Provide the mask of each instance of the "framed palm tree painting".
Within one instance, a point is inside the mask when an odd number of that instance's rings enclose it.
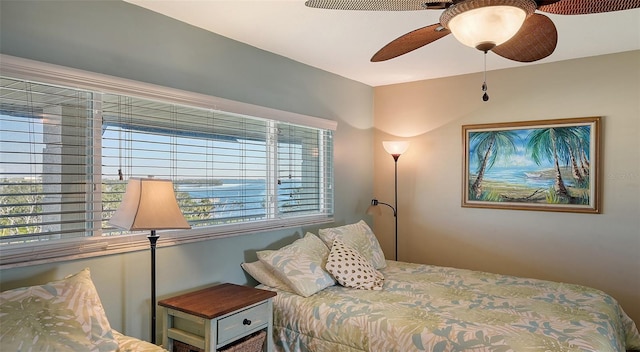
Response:
[[[577,118],[470,125],[462,125],[464,161],[462,207],[473,207],[590,213],[600,213],[600,131],[601,117]]]

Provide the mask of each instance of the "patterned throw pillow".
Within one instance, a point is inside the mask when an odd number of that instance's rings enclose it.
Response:
[[[293,243],[275,251],[271,250],[259,251],[257,255],[260,261],[264,264],[271,270],[297,294],[302,296],[307,297],[329,286],[335,285],[335,281],[324,269],[329,250],[322,241],[318,237],[311,233],[307,233],[304,238],[298,239]]]
[[[341,240],[334,240],[327,262],[326,268],[342,286],[359,289],[370,290],[381,290],[383,285],[384,279],[383,275],[372,266],[367,259],[362,256],[355,250],[347,246]]]
[[[293,291],[287,284],[277,277],[277,275],[268,267],[263,263],[259,261],[248,263],[242,263],[241,266],[245,271],[261,284],[289,292]]]
[[[0,293],[0,346],[8,351],[45,351],[112,351],[118,348],[101,302],[87,268],[62,280],[54,281],[44,285],[27,287],[7,291]]]
[[[328,228],[319,230],[319,236],[329,248],[333,245],[334,240],[339,239],[348,246],[358,251],[363,256],[372,263],[375,269],[380,269],[386,267],[386,263],[384,254],[375,235],[365,221],[362,220],[357,223],[346,225],[340,227]]]

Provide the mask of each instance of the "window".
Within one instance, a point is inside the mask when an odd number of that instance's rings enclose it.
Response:
[[[0,106],[0,216],[0,244],[22,243],[91,235],[94,205],[90,186],[92,157],[90,153],[92,138],[92,100],[91,93],[4,78],[0,78],[1,85]]]
[[[330,131],[205,109],[181,106],[104,93],[102,103],[102,193],[103,219],[107,220],[118,205],[127,179],[132,176],[141,177],[150,176],[173,179],[182,212],[193,227],[199,227],[328,213],[332,207],[324,194],[331,191],[331,176],[322,170],[323,161],[330,161]],[[111,232],[104,220],[102,227],[106,232]]]
[[[332,138],[335,122],[227,101],[195,94],[144,85],[144,91],[137,85],[124,90],[121,80],[105,85],[103,76],[100,87],[91,87],[94,80],[82,77],[72,88],[65,87],[58,77],[64,75],[54,67],[42,80],[9,77],[4,69],[0,87],[0,244],[2,265],[57,258],[98,255],[131,249],[131,234],[109,226],[107,222],[119,204],[129,177],[155,177],[173,180],[178,203],[193,229],[168,237],[174,243],[331,221],[333,209],[333,161]],[[221,111],[217,105],[230,108]]]

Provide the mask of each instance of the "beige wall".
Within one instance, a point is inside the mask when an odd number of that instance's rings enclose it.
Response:
[[[588,285],[608,292],[621,302],[625,310],[636,322],[640,322],[640,51],[539,65],[524,65],[520,68],[488,72],[490,102],[481,101],[482,74],[477,74],[379,87],[374,89],[374,144],[375,194],[382,200],[393,201],[393,159],[384,152],[380,142],[385,139],[404,137],[412,142],[410,148],[399,160],[399,260],[460,267]],[[461,125],[469,124],[577,117],[603,116],[603,213],[598,215],[588,214],[461,208]],[[375,218],[375,229],[389,258],[393,257],[393,217],[388,214]]]

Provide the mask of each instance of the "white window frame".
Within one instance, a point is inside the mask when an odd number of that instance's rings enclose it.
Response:
[[[0,54],[0,74],[7,77],[106,93],[120,94],[221,111],[285,122],[328,130],[336,130],[337,122],[330,120],[259,106],[187,91],[150,84],[36,61]],[[146,232],[115,236],[97,236],[56,240],[52,242],[11,245],[3,248],[0,257],[0,269],[115,254],[149,249],[149,243]],[[259,221],[237,224],[198,228],[190,230],[162,232],[157,245],[161,247],[206,240],[305,226],[329,223],[333,222],[333,214],[324,214],[282,219]],[[100,156],[100,145],[94,144],[94,155]],[[100,173],[94,172],[94,178],[98,183],[101,177]]]

